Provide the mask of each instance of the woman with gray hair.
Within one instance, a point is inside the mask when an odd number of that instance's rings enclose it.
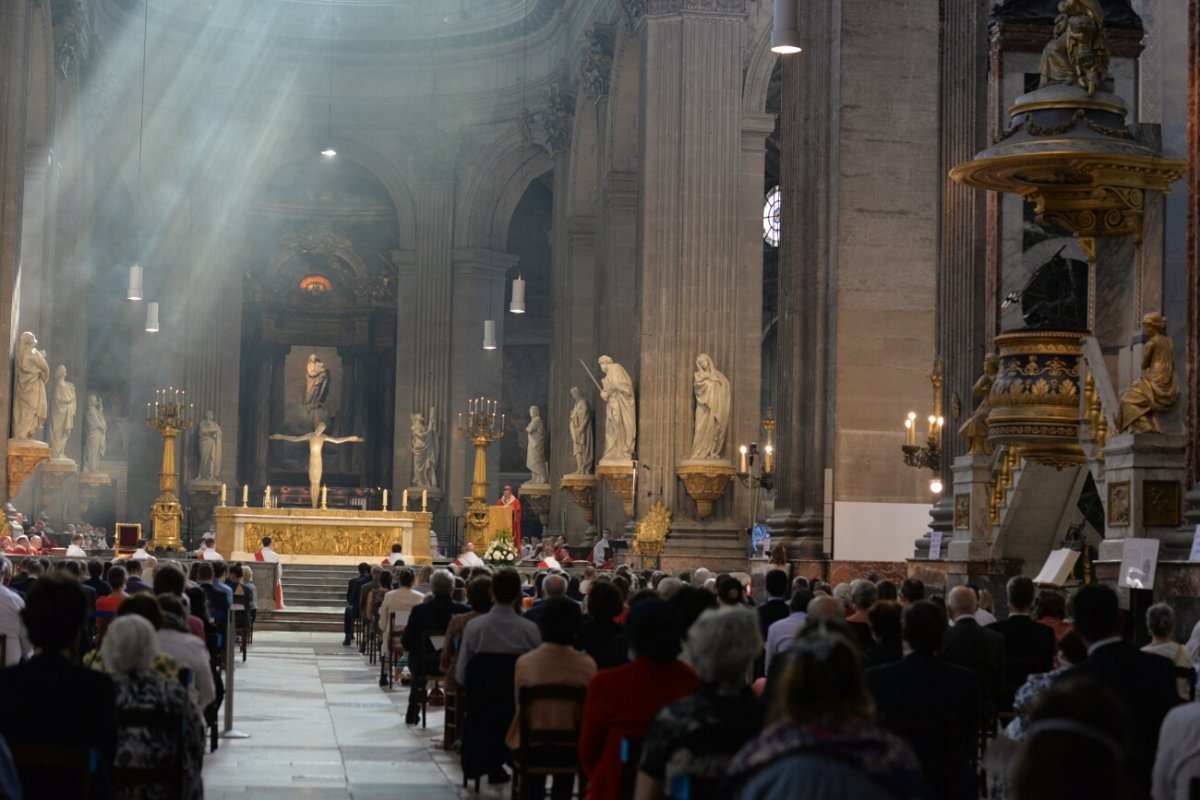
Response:
[[[707,791],[717,786],[734,754],[761,729],[760,703],[750,690],[753,664],[763,647],[757,613],[744,606],[725,606],[703,612],[687,632],[686,654],[702,682],[693,694],[665,706],[655,714],[646,732],[634,796],[638,800],[676,796],[706,796]],[[678,795],[685,783],[687,794]]]
[[[204,796],[201,775],[204,740],[204,724],[182,684],[156,676],[150,670],[157,647],[157,638],[153,625],[140,615],[128,615],[117,618],[109,627],[101,648],[102,658],[112,677],[118,713],[140,709],[181,713],[186,721],[182,735],[183,741],[178,744],[156,730],[133,724],[118,724],[118,741],[113,766],[149,769],[169,767],[175,759],[175,747],[181,746],[183,770],[178,782],[123,787],[114,779],[113,800],[154,800],[181,797],[187,800],[198,800]]]
[[[1171,659],[1175,667],[1193,668],[1193,663],[1191,655],[1187,647],[1173,640],[1175,621],[1173,609],[1167,603],[1157,603],[1147,609],[1146,616],[1147,628],[1152,638],[1152,642],[1142,648],[1143,651]],[[1178,690],[1182,699],[1186,701],[1191,699],[1191,689],[1186,679],[1180,677]]]

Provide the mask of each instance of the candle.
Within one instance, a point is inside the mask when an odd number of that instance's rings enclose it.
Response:
[[[427,490],[423,489],[422,492],[422,512],[427,511]]]
[[[388,501],[388,490],[383,488],[382,502],[382,506],[383,510],[387,511]]]
[[[763,471],[769,473],[773,471],[773,446],[768,443],[765,448]]]
[[[407,512],[408,510],[408,491],[406,488],[402,493],[402,509],[400,510]]]
[[[906,435],[906,445],[915,446],[916,441],[915,420],[916,416],[915,412],[910,412],[905,421]]]
[[[323,485],[321,489],[321,503],[323,509],[327,506],[327,485]]]
[[[222,483],[221,490],[221,506],[224,507],[226,506],[227,487],[225,483]]]
[[[270,498],[271,496],[270,491],[270,487],[271,486],[267,485],[264,490],[264,494],[263,507],[265,508],[270,506]]]
[[[242,501],[243,507],[248,506],[249,484],[243,486]]]
[[[748,448],[744,445],[739,447],[740,457],[740,467],[739,472],[744,473],[748,473],[747,462],[747,458]]]

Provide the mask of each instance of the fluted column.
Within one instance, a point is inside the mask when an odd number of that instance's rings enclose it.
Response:
[[[672,529],[733,533],[747,522],[734,516],[733,490],[728,488],[704,523],[675,475],[677,463],[690,456],[693,430],[693,376],[697,354],[705,351],[729,378],[733,391],[733,411],[725,448],[727,458],[738,441],[752,436],[750,425],[757,427],[760,357],[757,337],[761,321],[761,255],[747,262],[739,249],[740,233],[749,220],[739,207],[742,148],[741,103],[744,2],[703,4],[662,2],[652,6],[640,33],[642,65],[640,190],[638,217],[640,234],[641,354],[636,386],[639,417],[637,455],[648,470],[639,472],[639,513],[661,496],[673,515]]]

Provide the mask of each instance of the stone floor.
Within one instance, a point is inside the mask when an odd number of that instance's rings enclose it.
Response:
[[[206,799],[311,800],[403,798],[409,800],[474,797],[464,789],[457,755],[440,749],[443,719],[441,709],[430,708],[427,728],[406,725],[403,717],[409,689],[398,684],[390,692],[378,686],[378,667],[373,667],[353,648],[342,648],[340,634],[259,631],[246,663],[238,662],[234,682],[234,729],[251,735],[248,739],[222,739],[216,753],[206,754],[203,773]],[[509,797],[509,786],[489,787],[484,779],[480,795],[485,798]]]

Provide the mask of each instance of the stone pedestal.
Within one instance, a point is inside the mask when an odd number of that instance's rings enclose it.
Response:
[[[545,528],[549,523],[550,497],[550,484],[526,482],[519,487],[518,493],[525,505],[536,514],[541,525]]]
[[[631,461],[601,461],[596,468],[597,476],[606,483],[610,491],[622,502],[624,510],[627,516],[632,519],[634,512],[634,465]]]
[[[192,523],[195,531],[204,532],[211,528],[215,529],[215,509],[220,502],[221,485],[219,481],[198,480],[188,481],[186,491],[189,507],[192,513]]]
[[[111,477],[102,473],[91,473],[85,472],[80,475],[80,491],[79,495],[80,513],[85,513],[100,493],[102,489],[110,485],[112,481]]]
[[[76,472],[76,465],[73,459],[50,459],[42,468],[40,474],[42,495],[48,500],[58,494],[65,484],[68,478]]]
[[[572,500],[581,511],[587,524],[586,535],[591,536],[596,532],[594,521],[594,511],[595,489],[598,480],[594,475],[580,474],[569,474],[563,476],[560,482],[560,489],[570,492]]]
[[[1120,560],[1124,539],[1133,537],[1173,538],[1182,520],[1182,500],[1185,465],[1186,437],[1177,434],[1140,433],[1118,435],[1109,438],[1105,448],[1105,477],[1106,537],[1099,547],[1099,560]]]
[[[948,544],[946,559],[954,561],[967,561],[986,560],[990,557],[991,543],[990,539],[991,525],[989,517],[991,466],[991,458],[982,454],[967,454],[954,459],[952,470],[953,476],[953,538]]]
[[[402,508],[396,501],[403,502],[403,494],[398,498],[394,496],[389,496],[389,504],[395,506],[397,510],[406,511],[426,511],[433,514],[438,507],[443,496],[443,491],[437,488],[411,486],[407,488],[408,502],[407,508]],[[426,500],[423,508],[422,499],[424,491]]]
[[[50,451],[48,444],[40,441],[28,439],[9,439],[7,446],[7,475],[9,499],[16,497],[20,490],[21,484],[30,477],[38,464],[49,459]]]
[[[733,464],[727,461],[701,460],[684,460],[677,465],[676,474],[683,483],[688,495],[696,504],[698,517],[705,521],[712,513],[714,503],[722,497],[731,479],[736,473]]]

